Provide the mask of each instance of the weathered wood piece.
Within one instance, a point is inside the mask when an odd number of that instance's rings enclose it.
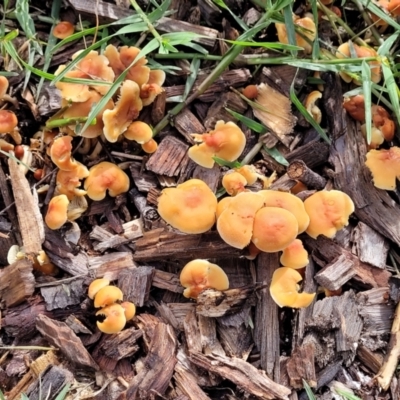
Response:
[[[85,291],[83,285],[84,279],[77,279],[69,283],[65,283],[48,287],[42,287],[40,290],[43,297],[46,303],[46,309],[50,311],[54,309],[61,308],[65,308],[71,305],[81,304],[81,300],[85,295]]]
[[[223,378],[230,380],[246,392],[260,399],[287,399],[291,392],[288,388],[276,383],[267,376],[264,372],[259,370],[249,363],[238,358],[231,358],[224,356],[211,354],[205,355],[199,352],[193,352],[190,356],[191,361],[200,367],[206,370],[219,375]]]
[[[204,354],[211,354],[226,355],[217,337],[216,322],[214,318],[205,317],[200,315],[197,315],[198,324],[201,338],[201,342],[202,348]]]
[[[390,245],[389,246],[389,241],[380,234],[362,222],[359,222],[353,233],[353,240],[355,244],[353,248],[361,261],[372,265],[379,268],[386,268],[386,261]]]
[[[148,232],[145,232],[143,238],[138,239],[136,243],[136,251],[133,257],[134,261],[146,261],[171,259],[176,260],[183,260],[199,258],[229,258],[240,255],[243,251],[233,248],[224,242],[220,237],[217,232],[207,232],[203,234],[197,235],[184,234],[165,231],[162,227]]]
[[[42,244],[44,240],[44,222],[38,204],[38,199],[32,193],[27,179],[14,159],[9,158],[8,162],[12,186],[15,202],[20,230],[25,253],[28,255],[36,256],[42,249]]]
[[[279,257],[278,253],[266,253],[262,252],[258,257],[256,263],[256,281],[260,284],[265,287],[258,293],[255,311],[255,320],[254,341],[260,352],[260,358],[261,366],[270,377],[279,382],[280,365],[279,361],[280,353],[280,340],[279,329],[278,306],[272,298],[269,292],[269,285],[271,281],[273,273],[279,266]]]
[[[206,130],[202,123],[199,120],[188,108],[185,108],[175,117],[174,121],[174,125],[178,132],[182,134],[189,143],[194,144],[195,142],[191,134],[196,133],[200,134],[205,132]]]
[[[147,203],[147,198],[142,194],[135,188],[129,189],[128,196],[133,202],[135,206],[140,213],[141,219],[135,220],[137,225],[139,223],[141,236],[142,236],[143,232],[142,221],[143,220],[146,227],[153,221],[159,219],[158,211]],[[130,232],[130,236],[133,239],[139,236],[133,237],[132,233],[135,231],[133,224],[133,220],[128,225],[124,223],[124,228],[127,232],[124,231],[124,234],[128,234],[128,227]]]
[[[141,164],[132,163],[130,166],[130,173],[135,185],[140,192],[148,192],[152,189],[156,189],[158,186],[158,182],[156,176],[152,172],[148,172],[141,170],[143,169]]]
[[[328,161],[329,153],[329,145],[325,142],[317,141],[313,141],[308,143],[297,148],[289,153],[285,155],[285,157],[289,163],[295,160],[301,160],[311,169],[321,165]]]
[[[124,358],[130,357],[136,353],[141,347],[137,344],[137,340],[142,337],[143,333],[140,329],[132,328],[125,329],[116,334],[110,335],[103,335],[99,343],[97,344],[92,353],[92,357],[102,370],[109,372],[113,372],[115,369],[118,361]]]
[[[383,361],[382,357],[376,354],[362,344],[360,344],[357,348],[357,352],[356,354],[358,358],[362,361],[363,365],[370,369],[376,375],[382,366]]]
[[[152,267],[140,267],[132,269],[126,269],[121,271],[118,276],[118,286],[124,294],[124,300],[132,302],[138,307],[142,307],[149,298],[150,290],[152,283],[153,277],[155,273],[155,269]]]
[[[295,348],[290,358],[287,360],[286,365],[288,376],[289,376],[290,386],[297,389],[300,389],[304,387],[303,383],[303,379],[308,383],[310,387],[316,387],[317,383],[314,361],[315,357],[315,351],[314,346],[310,343],[304,344]]]
[[[50,344],[59,349],[67,359],[80,368],[87,368],[87,367],[97,370],[100,369],[89,353],[83,345],[81,341],[67,324],[49,318],[44,315],[39,315],[36,319],[36,328],[46,339]]]
[[[214,194],[217,190],[221,180],[221,168],[216,162],[212,168],[206,168],[199,165],[195,165],[194,170],[193,168],[192,178],[199,179],[206,183]]]
[[[105,254],[101,256],[88,256],[89,274],[95,278],[101,278],[103,277],[112,281],[117,279],[120,272],[125,269],[132,268],[136,268],[137,264],[133,260],[132,253],[124,252],[112,252],[114,253]]]
[[[160,175],[165,175],[169,177],[178,176],[181,170],[183,170],[185,166],[184,160],[189,146],[172,136],[166,136],[160,143],[155,153],[153,153],[147,162],[146,167],[148,170]]]
[[[166,101],[166,93],[164,90],[159,94],[158,94],[154,101],[152,105],[151,120],[154,125],[158,124],[162,119],[165,115]]]
[[[15,306],[21,303],[34,293],[35,287],[35,279],[32,271],[33,269],[32,262],[27,259],[23,259],[17,261],[9,266],[2,269],[0,269],[0,300],[7,308]]]
[[[315,279],[322,287],[333,291],[339,289],[357,273],[355,266],[355,262],[354,258],[346,257],[346,254],[341,254],[335,259],[329,263],[315,275]]]
[[[329,128],[333,142],[330,148],[330,161],[334,166],[335,172],[334,179],[335,185],[349,195],[355,204],[355,215],[368,226],[372,226],[378,232],[400,246],[400,206],[394,202],[386,191],[378,189],[373,185],[371,175],[365,163],[367,148],[362,132],[357,127],[356,122],[348,116],[342,106],[343,99],[340,77],[333,74],[326,74],[328,90],[324,92],[326,114]],[[350,164],[352,168],[348,168]]]
[[[291,162],[287,169],[287,173],[290,179],[297,180],[301,182],[311,189],[321,190],[325,187],[326,183],[326,179],[321,176],[315,172],[308,168],[304,161],[300,160],[296,160]]]
[[[81,334],[92,335],[92,332],[77,318],[74,314],[70,314],[66,320],[65,321],[66,324],[77,334]]]
[[[274,181],[270,187],[271,190],[277,190],[288,191],[292,189],[296,184],[297,182],[294,180],[289,178],[288,174],[287,173],[278,178],[275,182]]]
[[[151,393],[164,394],[169,384],[174,371],[174,368],[177,361],[175,356],[177,344],[177,340],[173,331],[172,327],[166,324],[160,322],[155,326],[149,350],[143,364],[143,367],[129,384],[129,388],[118,397],[118,400],[124,400],[136,398],[146,398]]]
[[[183,293],[183,288],[180,283],[179,276],[175,274],[160,270],[156,269],[153,278],[152,282],[152,286],[162,289],[168,290],[177,293]]]

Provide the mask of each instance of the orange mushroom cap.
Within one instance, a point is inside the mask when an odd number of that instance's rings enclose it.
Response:
[[[95,279],[95,280],[91,282],[88,288],[88,297],[93,300],[98,291],[104,287],[109,286],[110,282],[108,279],[102,278],[98,278],[100,279]]]
[[[161,87],[165,80],[165,72],[161,70],[152,70],[149,75],[149,79],[147,83],[146,83],[141,86],[140,95],[144,106],[151,104],[155,99],[163,90]]]
[[[105,307],[115,303],[118,301],[122,301],[123,297],[123,293],[122,292],[118,287],[114,286],[105,286],[101,288],[100,288],[94,296],[94,307],[96,308]]]
[[[395,125],[388,112],[382,107],[378,105],[373,105],[371,109],[372,113],[372,120],[373,124],[381,133],[383,137],[386,141],[390,141],[393,139],[395,131]]]
[[[337,231],[348,225],[349,216],[354,212],[354,204],[350,197],[346,193],[336,190],[327,191],[323,190],[315,193],[309,197],[304,201],[304,205],[307,212],[310,217],[310,223],[306,231],[308,235],[315,239],[320,235],[324,235],[329,238],[333,238],[336,234]]]
[[[380,189],[387,190],[395,190],[396,186],[396,178],[400,179],[400,148],[395,146],[394,146],[389,149],[373,150],[375,149],[369,151],[366,156],[367,159],[365,163],[372,175],[374,186]]]
[[[234,196],[241,192],[245,191],[245,186],[247,185],[247,181],[245,177],[241,174],[239,172],[231,171],[230,171],[223,176],[222,181],[222,186],[224,187],[228,194]]]
[[[9,86],[9,82],[7,78],[7,77],[0,75],[0,99],[1,101],[6,94]]]
[[[110,197],[115,197],[129,190],[130,182],[127,174],[115,164],[108,162],[102,162],[92,167],[89,171],[89,176],[85,179],[84,187],[87,192],[88,197],[94,200],[99,201],[105,198],[107,189]]]
[[[0,134],[8,133],[12,131],[17,127],[18,121],[17,117],[14,112],[7,110],[0,110]]]
[[[104,322],[97,321],[97,326],[101,332],[108,334],[115,334],[121,331],[125,327],[126,323],[125,311],[123,307],[119,304],[113,304],[103,308],[96,312],[96,316],[102,315],[106,318],[102,321]]]
[[[60,228],[66,223],[68,218],[67,215],[67,210],[69,205],[69,201],[66,195],[62,194],[54,197],[50,200],[45,218],[45,222],[50,229],[55,230]]]
[[[51,146],[50,151],[50,156],[54,164],[62,170],[67,171],[72,171],[76,169],[79,165],[72,157],[72,136],[61,136],[54,140]]]
[[[297,220],[298,224],[299,234],[303,232],[307,229],[310,219],[307,213],[303,202],[296,196],[290,193],[273,190],[262,190],[257,193],[263,196],[264,200],[265,207],[277,207],[282,208],[290,212],[294,215]]]
[[[218,121],[214,130],[204,134],[192,134],[195,140],[201,144],[193,146],[188,150],[188,156],[198,164],[206,168],[212,168],[214,165],[213,157],[215,156],[227,161],[235,161],[240,156],[244,149],[246,142],[246,138],[244,134],[241,130],[235,123],[231,122]]]
[[[186,288],[183,293],[184,296],[188,298],[197,298],[200,292],[206,289],[211,288],[222,291],[229,289],[229,280],[226,274],[221,267],[206,260],[196,259],[186,264],[182,270],[180,276],[180,284]]]
[[[308,307],[315,297],[315,293],[298,293],[298,283],[303,279],[299,272],[294,269],[286,267],[276,269],[273,274],[270,289],[271,298],[281,307],[301,308]]]
[[[125,80],[122,85],[120,91],[120,97],[115,106],[112,110],[105,110],[103,114],[104,130],[103,129],[104,135],[108,141],[113,143],[117,141],[119,137],[138,116],[143,107],[142,102],[139,96],[140,92],[140,88],[136,82],[129,80]]]
[[[295,269],[300,269],[306,266],[309,261],[308,256],[308,252],[304,249],[302,241],[299,239],[295,239],[289,246],[284,249],[282,254],[280,258],[280,261],[283,266]]]
[[[218,219],[222,212],[227,208],[230,203],[232,199],[232,197],[224,197],[218,202],[217,207],[216,214],[216,218]]]
[[[125,301],[126,302],[122,302],[121,305],[124,309],[125,313],[126,321],[133,319],[136,313],[136,308],[135,304],[131,302]]]
[[[251,241],[261,250],[265,252],[273,252],[280,251],[287,247],[290,243],[294,241],[298,233],[298,223],[296,217],[290,212],[285,209],[276,207],[264,207],[257,211],[254,220],[253,233]]]
[[[146,66],[147,62],[146,57],[141,57],[129,70],[127,74],[126,79],[134,81],[141,87],[149,81],[150,77],[150,68]],[[120,48],[120,59],[125,68],[129,66],[137,57],[141,49],[131,46],[124,46]]]
[[[5,140],[0,138],[0,150],[7,152],[14,150],[14,145],[10,143]]]
[[[243,89],[242,94],[246,97],[251,100],[256,99],[258,95],[258,89],[256,85],[248,85]]]
[[[50,260],[46,253],[42,250],[40,250],[37,256],[33,258],[33,269],[42,273],[46,275],[50,275],[54,276],[54,275],[58,274],[59,270]]]
[[[89,174],[88,169],[82,164],[76,161],[75,162],[77,167],[70,171],[65,171],[60,169],[57,173],[56,180],[58,194],[65,194],[69,200],[72,200],[74,196],[84,196],[87,192],[79,188],[81,184],[80,180],[86,178]]]
[[[320,109],[319,108],[316,104],[317,100],[322,98],[322,94],[320,91],[316,90],[308,94],[304,104],[305,107],[308,112],[317,123],[320,124],[322,119],[322,114]]]
[[[264,203],[263,197],[257,193],[251,192],[243,192],[232,198],[225,209],[220,214],[217,221],[217,229],[222,239],[231,246],[237,248],[242,249],[250,243],[253,232],[253,226],[256,213],[263,207]]]
[[[364,96],[362,95],[358,95],[350,97],[344,99],[343,106],[349,115],[354,119],[358,121],[363,122],[365,121],[365,107]]]
[[[73,24],[67,21],[60,21],[54,28],[52,32],[52,33],[56,38],[60,39],[64,39],[70,36],[75,33],[75,28]]]
[[[163,190],[158,201],[158,211],[160,215],[168,224],[184,233],[196,234],[206,232],[214,225],[216,218],[217,199],[215,195],[207,185],[207,184],[198,179],[191,179],[173,188],[168,188]]]
[[[241,174],[246,180],[248,185],[250,185],[254,184],[259,176],[256,169],[253,165],[244,165],[239,168],[235,168],[235,171]]]
[[[387,5],[387,9],[393,16],[397,16],[396,17],[400,15],[400,1],[398,0],[390,0],[388,4]]]
[[[135,121],[130,124],[128,128],[123,134],[125,138],[129,140],[133,140],[140,144],[142,144],[146,143],[152,139],[153,135],[153,134],[152,130],[150,126],[144,122],[140,121]]]
[[[90,97],[89,85],[82,83],[74,83],[59,81],[54,85],[61,91],[61,97],[67,101],[76,102],[82,102],[87,101]],[[71,70],[66,73],[65,77],[71,78],[86,79],[90,79],[85,72],[78,70]],[[55,75],[60,74],[64,70],[66,66],[62,65],[56,70]]]
[[[157,150],[158,146],[157,142],[153,139],[151,139],[147,142],[142,144],[141,146],[143,151],[149,154],[151,154],[155,152]]]

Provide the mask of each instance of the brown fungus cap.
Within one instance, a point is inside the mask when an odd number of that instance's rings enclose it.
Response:
[[[367,153],[365,164],[371,172],[374,186],[380,189],[387,190],[396,190],[396,178],[400,179],[400,148],[395,146],[388,149],[371,150]]]
[[[96,316],[103,316],[105,317],[103,321],[97,321],[97,326],[101,332],[108,334],[115,334],[121,331],[125,327],[126,323],[125,311],[123,307],[119,304],[113,304],[103,308],[96,312]]]
[[[276,269],[273,274],[270,286],[270,294],[276,304],[281,307],[302,308],[309,306],[315,297],[315,293],[298,293],[298,283],[303,279],[299,272],[294,269],[286,267]]]
[[[191,179],[173,188],[168,188],[163,190],[158,201],[158,211],[160,215],[168,224],[184,233],[195,234],[206,232],[214,225],[216,218],[217,199],[215,195],[207,185],[206,183],[198,179]]]
[[[57,24],[56,24],[52,32],[52,33],[56,38],[60,39],[64,39],[70,36],[75,33],[75,28],[73,24],[67,21],[61,21]]]
[[[56,182],[58,194],[65,194],[70,201],[75,196],[84,196],[87,192],[81,189],[80,188],[81,184],[81,180],[87,177],[89,173],[88,169],[82,164],[76,161],[75,162],[77,167],[70,171],[65,171],[60,169],[57,173]]]
[[[150,73],[148,82],[141,86],[140,95],[144,106],[150,105],[155,99],[163,90],[161,86],[164,82],[166,76],[164,71],[160,70],[151,70]]]
[[[69,204],[69,201],[66,195],[59,195],[52,198],[49,203],[47,212],[45,218],[46,225],[51,229],[54,230],[61,228],[67,221],[68,217],[67,216],[67,212]]]
[[[115,164],[108,162],[102,162],[92,167],[89,171],[89,176],[85,179],[84,187],[87,192],[88,197],[94,200],[99,201],[105,198],[107,189],[110,197],[115,197],[129,190],[130,183],[129,178],[126,173]]]
[[[348,97],[344,99],[343,106],[349,115],[354,119],[358,121],[363,122],[365,121],[365,107],[364,96],[362,95],[355,95],[357,96]]]
[[[96,308],[105,307],[115,303],[118,301],[122,301],[123,297],[123,293],[122,292],[118,287],[114,286],[105,286],[101,288],[100,288],[94,296],[94,307]]]
[[[98,278],[100,279],[95,279],[95,280],[91,282],[88,288],[88,297],[93,300],[98,291],[104,287],[109,286],[110,282],[108,279],[102,278]]]
[[[152,129],[151,128],[147,123],[140,121],[135,121],[130,124],[128,128],[123,134],[125,138],[129,140],[133,140],[140,144],[142,144],[146,143],[152,139],[153,135]]]
[[[50,156],[53,162],[60,170],[67,171],[72,171],[76,169],[79,165],[72,157],[72,136],[61,136],[54,140],[51,146],[50,151]]]
[[[323,235],[329,238],[333,238],[336,234],[337,231],[348,225],[349,216],[354,212],[354,204],[350,197],[346,193],[336,190],[327,191],[323,190],[315,193],[309,197],[304,201],[304,205],[307,212],[310,217],[310,223],[306,231],[308,235],[315,239],[320,235]]]
[[[283,266],[295,269],[299,269],[303,268],[307,265],[309,261],[308,256],[308,252],[304,248],[302,241],[299,239],[295,239],[289,246],[284,249],[280,258],[280,261]]]
[[[254,220],[253,233],[251,241],[262,251],[270,253],[283,250],[286,247],[295,239],[298,233],[298,224],[297,220],[293,214],[285,209],[276,207],[264,207],[257,211]]]
[[[257,193],[263,196],[265,205],[267,207],[277,207],[282,208],[290,212],[294,215],[297,220],[298,224],[299,234],[303,232],[307,229],[310,219],[307,213],[303,202],[296,196],[290,193],[274,190],[262,190]]]
[[[253,230],[254,219],[257,212],[264,204],[264,200],[262,196],[257,193],[251,192],[243,192],[232,198],[225,209],[220,214],[217,221],[217,229],[222,239],[228,244],[233,247],[241,249],[245,248],[251,241]]]
[[[7,110],[0,110],[0,134],[8,133],[12,131],[17,127],[18,121],[17,117],[14,112]]]
[[[147,142],[142,144],[141,146],[143,151],[149,154],[151,154],[155,152],[157,150],[158,146],[157,142],[153,139],[151,139]]]
[[[246,142],[246,138],[244,134],[241,130],[235,123],[231,122],[218,121],[214,130],[204,134],[192,134],[195,140],[201,144],[190,147],[188,153],[189,157],[198,164],[206,168],[212,168],[214,165],[213,157],[219,157],[226,161],[235,161],[240,156],[244,149]]]
[[[180,276],[180,284],[186,288],[183,293],[184,296],[188,298],[197,298],[200,292],[206,289],[211,288],[222,291],[229,289],[229,281],[227,276],[223,269],[217,265],[201,259],[196,259],[186,264],[182,270]]]

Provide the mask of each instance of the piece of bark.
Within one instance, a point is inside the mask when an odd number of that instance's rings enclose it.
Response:
[[[194,169],[193,168],[192,178],[199,179],[206,183],[213,192],[215,193],[221,180],[221,168],[216,162],[212,168],[206,168],[199,165],[196,165]]]
[[[241,310],[246,301],[253,298],[255,290],[254,286],[242,288],[230,289],[221,292],[213,289],[208,289],[201,292],[198,297],[197,300],[196,310],[197,314],[209,317],[221,317],[225,315],[235,313]]]
[[[71,314],[72,315],[69,315],[65,322],[74,332],[74,333],[79,334],[92,335],[92,332],[78,319],[75,315]]]
[[[151,231],[145,232],[143,238],[138,239],[136,243],[136,251],[133,257],[134,261],[150,261],[171,259],[172,260],[184,260],[200,258],[231,258],[242,254],[242,250],[233,248],[227,244],[222,240],[217,232],[212,231],[197,235],[193,234],[184,234],[165,231],[162,227]]]
[[[184,321],[189,312],[190,312],[195,309],[195,304],[193,303],[169,303],[164,305],[169,308],[175,319],[178,323],[178,330],[183,331],[184,329]]]
[[[289,178],[288,174],[284,174],[274,182],[273,182],[269,188],[269,189],[273,190],[288,191],[289,191],[298,183],[294,180]]]
[[[122,223],[120,219],[112,210],[108,209],[107,209],[105,213],[105,217],[106,217],[108,223],[108,227],[117,234],[121,234],[123,231]]]
[[[46,339],[49,343],[60,350],[68,360],[77,366],[83,368],[87,367],[98,370],[99,368],[80,340],[68,325],[62,322],[53,320],[43,315],[39,315],[36,319],[36,328]]]
[[[183,293],[183,288],[180,283],[179,276],[175,274],[160,270],[156,269],[154,275],[152,282],[152,286],[162,289],[168,290],[177,293]]]
[[[360,344],[357,348],[357,353],[356,353],[358,358],[362,363],[362,364],[370,370],[375,374],[377,374],[382,365],[383,360],[381,356],[379,356],[362,344]]]
[[[175,317],[174,313],[172,311],[168,306],[168,305],[163,302],[160,304],[155,301],[151,301],[151,305],[155,306],[159,315],[162,320],[172,326],[177,333],[180,330],[182,330],[179,322]]]
[[[111,281],[118,279],[118,275],[122,270],[132,268],[136,268],[137,264],[133,261],[133,257],[131,253],[125,252],[112,252],[114,253],[105,254],[101,256],[89,256],[88,260],[89,270],[90,275],[96,278],[105,278]]]
[[[54,309],[61,308],[65,308],[72,305],[80,304],[82,299],[86,294],[83,285],[84,279],[77,279],[67,284],[63,283],[64,284],[47,287],[42,287],[40,290],[43,297],[46,303],[46,309],[50,311]]]
[[[0,270],[0,301],[4,303],[6,307],[12,307],[21,303],[34,293],[35,287],[35,279],[32,272],[33,268],[32,262],[27,259],[22,259]]]
[[[388,253],[390,245],[388,240],[367,225],[360,221],[353,232],[353,238],[354,246],[353,248],[361,261],[372,265],[379,268],[385,268]]]
[[[339,289],[355,275],[356,275],[355,262],[354,258],[347,257],[343,254],[342,254],[329,263],[315,275],[315,280],[324,288],[334,291]]]
[[[164,90],[158,95],[157,95],[152,105],[151,119],[153,124],[156,125],[162,120],[165,115],[166,101],[166,93]]]
[[[160,175],[165,175],[169,177],[179,176],[180,171],[184,169],[183,161],[186,155],[189,146],[172,136],[168,136],[160,142],[156,152],[152,154],[146,164],[146,169]]]
[[[328,384],[335,378],[339,371],[341,366],[341,361],[337,361],[331,363],[323,369],[318,372],[317,379],[317,384],[315,388],[315,390],[317,390],[324,386]]]
[[[304,387],[303,381],[306,381],[310,387],[316,387],[317,381],[314,363],[315,356],[314,351],[314,346],[310,343],[304,344],[295,348],[291,356],[287,361],[286,366],[290,382],[290,386],[296,389],[300,389]]]
[[[300,160],[296,160],[291,162],[287,168],[287,173],[290,179],[296,180],[301,182],[310,189],[322,190],[325,186],[327,182],[326,179],[321,176],[315,172],[308,168],[304,161]]]
[[[131,188],[128,193],[129,198],[132,200],[135,206],[140,213],[141,219],[135,220],[137,225],[139,223],[141,237],[143,233],[143,224],[142,220],[144,221],[144,225],[146,228],[150,225],[152,221],[159,219],[159,215],[157,210],[152,206],[147,203],[147,198],[143,195],[135,188]],[[125,229],[124,234],[128,233],[127,231],[129,227],[132,233],[134,232],[134,228],[131,221],[130,225],[125,225],[124,228]],[[130,237],[136,238],[139,236],[133,237],[131,233]]]
[[[211,354],[226,355],[217,337],[216,322],[214,318],[205,317],[200,315],[197,315],[199,329],[200,333],[202,349],[204,354]]]
[[[143,369],[139,371],[129,384],[129,388],[118,397],[118,400],[125,400],[137,398],[146,398],[151,393],[163,395],[167,389],[174,371],[174,368],[177,361],[175,356],[177,345],[177,340],[171,326],[160,322],[155,327],[149,350],[144,362]]]
[[[329,155],[329,146],[326,142],[322,142],[318,140],[319,141],[313,141],[301,146],[285,155],[286,160],[290,163],[295,160],[302,160],[311,170],[327,162]]]
[[[324,91],[325,105],[328,126],[333,142],[330,148],[330,161],[334,166],[335,172],[334,179],[335,185],[349,195],[355,205],[355,214],[361,221],[400,246],[400,206],[394,202],[386,191],[377,189],[373,184],[370,172],[365,164],[367,150],[365,140],[361,130],[357,128],[356,122],[349,117],[342,107],[343,98],[340,77],[333,74],[326,74],[329,90]]]
[[[260,399],[287,399],[291,391],[287,388],[274,382],[264,373],[245,361],[238,358],[231,358],[224,356],[211,354],[207,355],[197,352],[192,352],[190,357],[191,361],[202,368],[231,381],[246,392]]]
[[[152,172],[142,171],[143,167],[139,163],[139,165],[132,163],[130,166],[130,174],[137,188],[141,192],[148,192],[152,189],[156,189],[158,186],[158,182],[156,176]]]
[[[42,245],[45,236],[44,231],[44,223],[38,204],[38,198],[32,194],[28,181],[24,174],[20,169],[16,161],[11,158],[9,158],[8,162],[12,187],[14,196],[20,230],[25,254],[36,256],[42,249]]]
[[[185,108],[175,117],[174,121],[174,125],[178,132],[182,134],[189,143],[196,144],[191,134],[195,133],[200,134],[205,132],[206,130],[202,123],[198,120],[196,116],[187,108]]]
[[[124,294],[124,300],[132,302],[138,307],[142,307],[149,298],[150,290],[152,283],[153,277],[155,273],[155,269],[152,267],[140,267],[132,269],[125,269],[120,272],[118,276],[118,286]]]
[[[279,383],[280,362],[279,364],[280,350],[280,337],[279,330],[278,307],[270,295],[269,288],[273,273],[279,266],[279,256],[277,252],[273,253],[266,253],[262,252],[258,257],[256,263],[256,281],[260,284],[265,287],[258,292],[255,313],[255,318],[254,341],[260,352],[260,358],[261,366],[270,377]]]
[[[97,344],[92,352],[92,356],[94,360],[99,366],[102,371],[112,372],[114,371],[119,360],[133,356],[141,347],[137,344],[137,340],[142,337],[143,333],[140,329],[132,328],[125,329],[116,334],[108,335],[103,335],[101,340]]]

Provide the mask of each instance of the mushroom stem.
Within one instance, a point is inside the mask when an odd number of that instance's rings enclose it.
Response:
[[[313,171],[309,168],[307,166],[302,160],[296,160],[291,162],[287,169],[287,173],[290,179],[297,180],[305,184],[308,188],[312,188],[317,190],[321,190],[325,187],[326,183],[326,179],[322,177],[318,174]]]

